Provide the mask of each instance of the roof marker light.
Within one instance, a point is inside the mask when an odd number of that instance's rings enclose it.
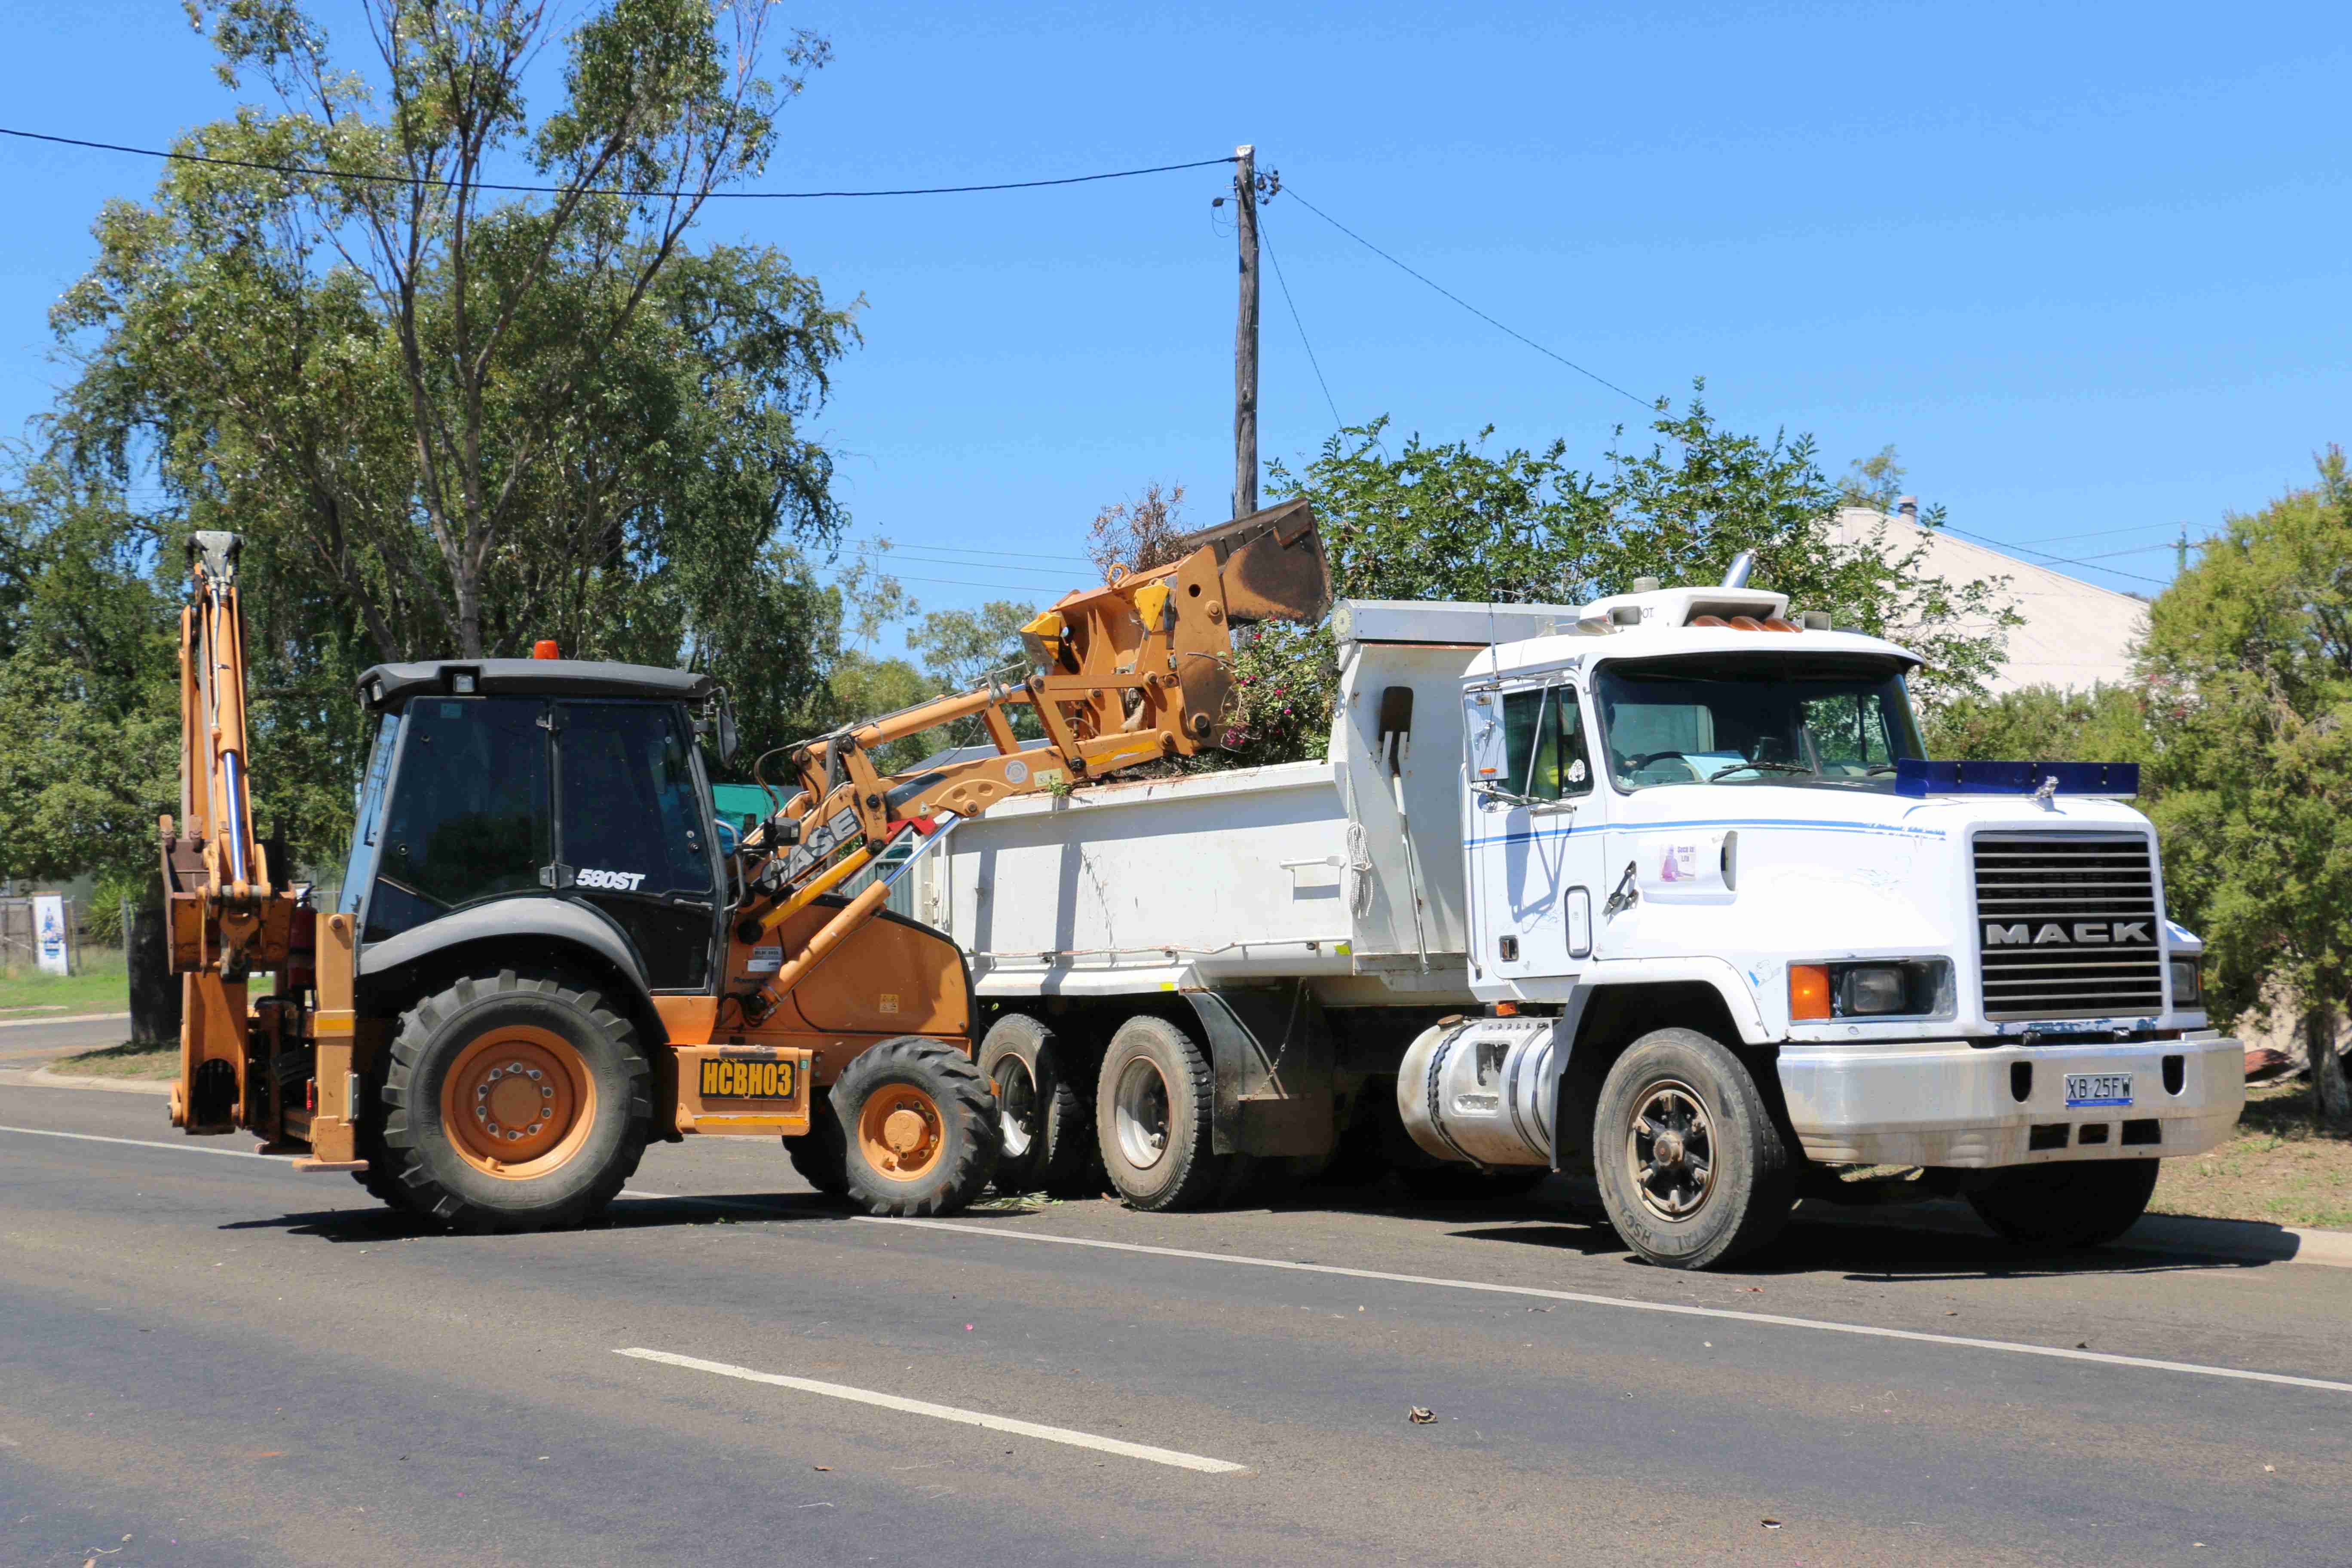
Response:
[[[555,659],[560,658],[557,641],[551,639],[539,639],[534,643],[532,656],[536,659]]]

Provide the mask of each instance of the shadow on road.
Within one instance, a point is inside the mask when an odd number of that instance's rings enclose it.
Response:
[[[816,1194],[721,1194],[650,1197],[624,1194],[601,1215],[574,1233],[782,1221],[836,1221],[850,1217],[845,1204]],[[229,1231],[266,1229],[342,1244],[457,1235],[442,1226],[385,1207],[366,1208],[299,1212],[226,1223],[217,1228]]]

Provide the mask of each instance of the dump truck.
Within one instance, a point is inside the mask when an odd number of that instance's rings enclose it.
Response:
[[[250,1131],[303,1171],[349,1173],[392,1207],[462,1230],[499,1231],[578,1225],[604,1209],[635,1171],[647,1143],[698,1137],[778,1138],[808,1182],[878,1214],[940,1214],[971,1200],[993,1172],[1003,1120],[973,1058],[974,1005],[965,958],[945,933],[885,908],[895,880],[992,807],[1213,748],[1230,694],[1232,631],[1268,618],[1319,619],[1329,590],[1314,514],[1292,503],[1192,536],[1174,562],[1069,595],[1024,629],[1030,662],[959,692],[780,749],[754,766],[773,806],[747,833],[714,814],[709,769],[735,753],[734,722],[725,690],[705,672],[563,658],[550,642],[529,657],[383,663],[361,674],[356,694],[373,737],[341,890],[329,908],[295,885],[286,847],[254,823],[237,536],[199,531],[190,542],[191,598],[182,616],[182,809],[159,823],[171,963],[184,992],[181,1061],[169,1116],[190,1135]],[[877,770],[872,753],[890,742],[959,719],[976,719],[992,743],[953,765],[904,776]],[[1043,748],[1024,747],[1014,719],[1034,720]]]
[[[1958,1194],[2011,1239],[2051,1247],[2111,1240],[2144,1211],[2161,1160],[2200,1153],[2227,1136],[2243,1100],[2241,1046],[2208,1026],[2197,937],[2168,918],[2158,848],[2127,766],[1928,761],[1905,686],[1919,657],[1748,584],[1744,559],[1723,584],[1637,590],[1576,605],[1341,601],[1332,615],[1339,673],[1328,759],[1123,782],[1007,804],[917,868],[912,910],[966,952],[986,1026],[980,1056],[1005,1121],[1003,1183],[1090,1187],[1097,1167],[1128,1203],[1150,1209],[1210,1205],[1272,1171],[1294,1182],[1334,1159],[1372,1158],[1426,1188],[1496,1193],[1565,1172],[1591,1184],[1622,1239],[1654,1262],[1694,1268],[1730,1261],[1769,1239],[1798,1199]],[[1904,1167],[1896,1181],[1857,1180],[1871,1166]]]

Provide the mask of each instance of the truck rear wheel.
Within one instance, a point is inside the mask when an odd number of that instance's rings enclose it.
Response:
[[[1601,1089],[1594,1125],[1595,1164],[1604,1209],[1622,1239],[1654,1264],[1696,1270],[1727,1262],[1767,1243],[1783,1227],[1794,1203],[1797,1166],[1760,1091],[1742,1061],[1722,1044],[1694,1030],[1666,1027],[1637,1039],[1612,1066]]]
[[[629,1023],[599,1005],[599,997],[549,977],[520,977],[511,970],[487,978],[467,978],[415,1004],[400,1020],[383,1090],[387,1109],[379,1140],[395,1204],[463,1231],[486,1232],[558,1228],[578,1225],[601,1212],[635,1171],[648,1134],[650,1070]]]
[[[2122,1236],[2144,1213],[2158,1181],[2159,1163],[2157,1159],[2055,1163],[2000,1169],[1987,1184],[1967,1193],[1969,1205],[1988,1226],[2014,1245],[2044,1249],[2077,1249],[2103,1245]]]
[[[1096,1092],[1097,1132],[1106,1173],[1114,1188],[1129,1205],[1148,1212],[1195,1208],[1213,1201],[1233,1172],[1213,1150],[1213,1073],[1206,1054],[1181,1028],[1158,1016],[1137,1016],[1119,1026],[1105,1053]]]
[[[963,1054],[933,1039],[909,1036],[887,1040],[865,1050],[844,1069],[831,1089],[830,1104],[845,1144],[845,1189],[852,1201],[873,1215],[938,1215],[962,1208],[980,1194],[993,1174],[1001,1145],[1001,1131],[987,1080]]]
[[[1087,1188],[1097,1152],[1083,1101],[1066,1072],[1053,1030],[1037,1018],[1018,1013],[1003,1016],[988,1030],[980,1048],[978,1068],[992,1083],[1003,1148],[996,1168],[995,1186],[1008,1194],[1039,1191],[1066,1195]]]

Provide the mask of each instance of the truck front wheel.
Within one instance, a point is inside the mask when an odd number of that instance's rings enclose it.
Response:
[[[1594,1130],[1595,1165],[1604,1208],[1622,1239],[1648,1260],[1664,1266],[1696,1269],[1727,1262],[1769,1242],[1784,1225],[1794,1204],[1797,1166],[1750,1073],[1728,1047],[1694,1030],[1666,1027],[1637,1039],[1612,1067],[1600,1094]]]
[[[2143,1215],[2158,1180],[2159,1161],[2152,1159],[2057,1163],[2000,1169],[1990,1181],[1968,1193],[1968,1201],[1979,1216],[2001,1237],[2018,1246],[2053,1250],[2095,1247],[2118,1238]]]
[[[379,1140],[394,1205],[465,1231],[486,1232],[556,1228],[578,1225],[601,1212],[635,1172],[648,1136],[650,1069],[628,1022],[599,1005],[596,994],[568,988],[554,977],[523,977],[509,970],[491,977],[467,978],[419,1002],[401,1017],[383,1091],[386,1110]]]
[[[988,1082],[963,1054],[940,1042],[921,1037],[899,1037],[868,1047],[845,1068],[830,1090],[829,1105],[843,1138],[846,1194],[868,1214],[886,1216],[932,1215],[957,1211],[979,1195],[993,1174],[1001,1146],[1001,1131]]]
[[[1197,1208],[1214,1200],[1234,1170],[1213,1150],[1213,1077],[1208,1056],[1183,1030],[1159,1016],[1137,1016],[1119,1026],[1106,1051],[1097,1082],[1096,1110],[1097,1135],[1107,1175],[1122,1198],[1133,1208],[1154,1211]]]

